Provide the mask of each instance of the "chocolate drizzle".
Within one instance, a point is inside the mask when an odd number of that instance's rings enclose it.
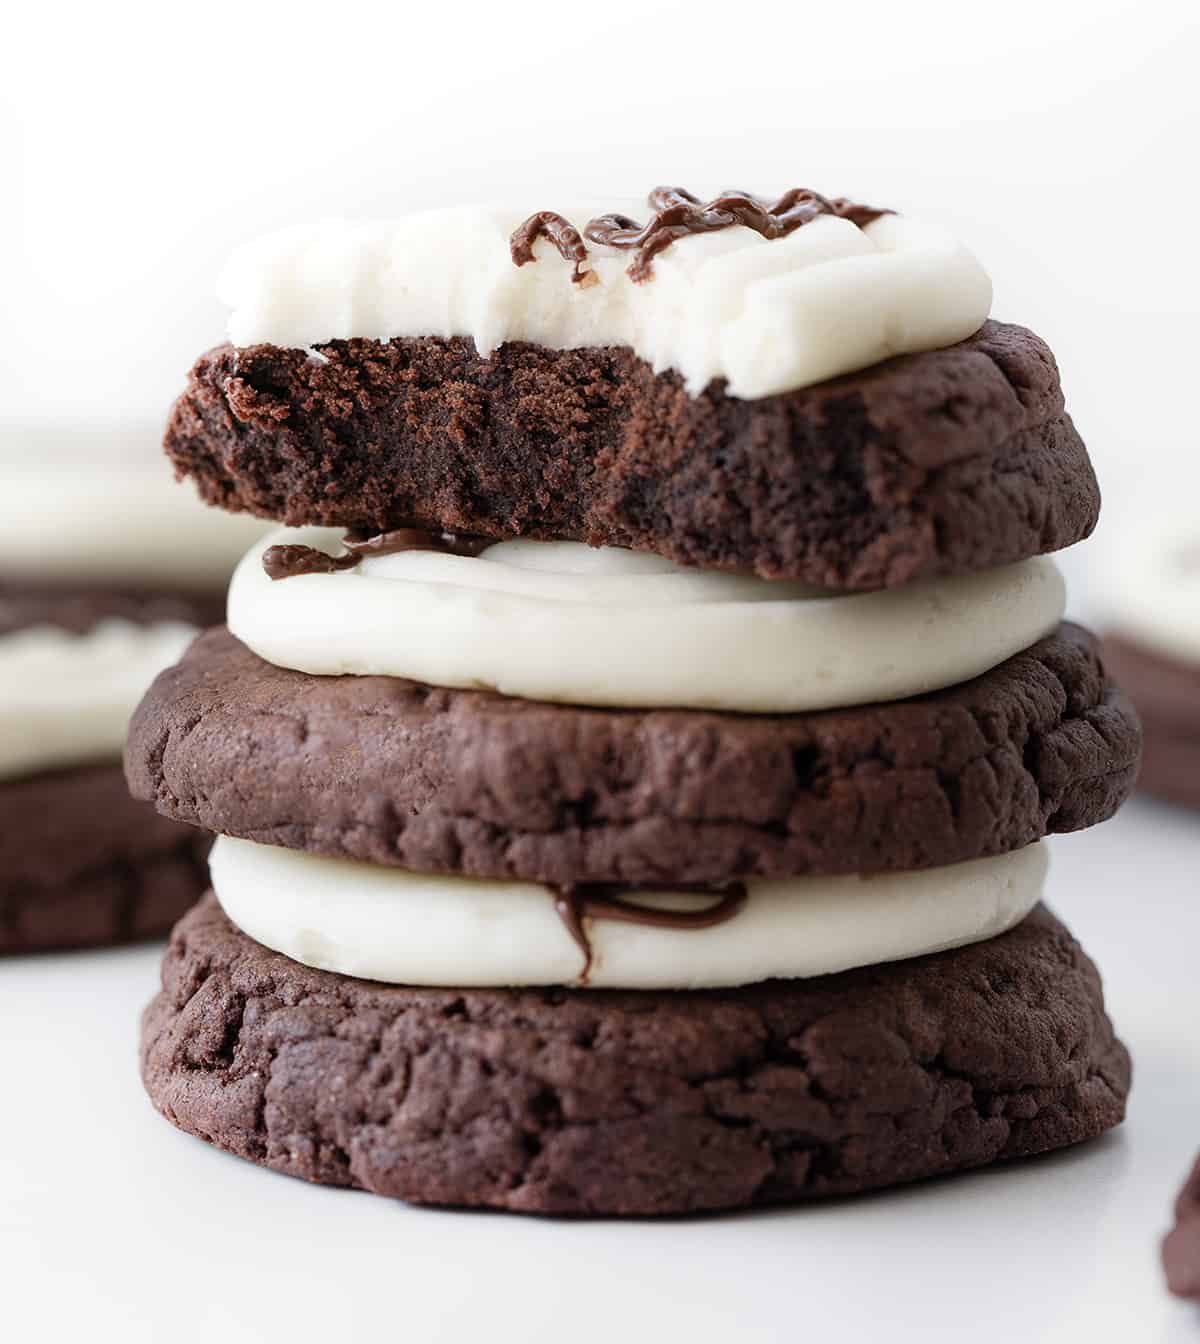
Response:
[[[352,555],[332,556],[316,548],[295,544],[270,546],[262,555],[262,567],[270,579],[278,580],[301,575],[332,573],[352,568],[359,563],[360,556]]]
[[[586,983],[593,963],[593,950],[585,923],[586,919],[604,919],[639,925],[685,930],[705,929],[727,922],[740,912],[748,898],[745,885],[733,883],[722,889],[675,888],[718,897],[713,904],[697,910],[670,910],[635,904],[625,897],[638,889],[614,884],[569,884],[550,888],[556,911],[584,956],[584,966],[579,982]]]
[[[584,239],[596,244],[635,251],[635,256],[626,272],[637,284],[652,276],[652,259],[681,237],[739,225],[753,229],[769,240],[783,237],[824,214],[846,219],[861,228],[891,211],[859,204],[840,197],[830,199],[808,188],[792,188],[772,203],[740,190],[728,190],[706,203],[682,188],[659,186],[647,196],[654,215],[644,226],[620,213],[603,214],[587,224],[582,235],[562,214],[542,210],[528,217],[510,236],[510,256],[518,267],[535,260],[533,244],[540,236],[549,239],[564,259],[573,262],[572,282],[590,284],[596,281],[595,273],[585,269],[588,253]]]
[[[564,259],[574,263],[572,275],[573,283],[588,284],[596,282],[594,273],[585,269],[588,254],[586,246],[577,229],[562,215],[554,211],[544,210],[531,215],[510,236],[510,252],[514,264],[519,267],[536,259],[533,249],[534,242],[543,235],[553,244]]]
[[[382,556],[412,550],[422,550],[474,557],[495,543],[495,539],[416,527],[405,527],[377,533],[355,530],[347,532],[343,538],[346,555],[332,556],[317,548],[301,545],[282,545],[269,547],[262,556],[263,569],[273,581],[305,574],[331,573],[352,569],[366,556]]]
[[[640,283],[652,275],[652,259],[678,239],[692,233],[709,232],[737,225],[751,228],[769,240],[783,237],[824,214],[847,219],[861,228],[889,211],[858,204],[842,198],[828,198],[807,188],[793,188],[772,204],[741,190],[728,190],[706,203],[680,187],[657,187],[647,198],[654,215],[644,226],[621,214],[603,215],[591,221],[584,229],[584,237],[592,243],[636,251],[627,272],[632,280]]]
[[[489,547],[496,544],[496,539],[471,534],[412,527],[403,527],[373,534],[358,530],[347,532],[343,539],[343,544],[347,551],[358,558],[389,555],[411,550],[433,551],[475,558]]]

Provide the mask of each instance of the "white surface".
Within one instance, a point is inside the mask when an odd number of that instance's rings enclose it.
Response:
[[[1137,804],[1103,828],[1054,842],[1053,903],[1101,963],[1115,1019],[1136,1060],[1130,1120],[1114,1136],[1059,1156],[881,1195],[791,1211],[669,1222],[542,1221],[502,1215],[419,1210],[357,1194],[317,1189],[216,1152],[158,1119],[140,1092],[135,1063],[136,1015],[156,984],[157,948],[0,962],[0,1021],[4,1044],[0,1115],[0,1276],[4,1284],[4,1332],[16,1344],[84,1338],[135,1344],[251,1344],[404,1339],[419,1344],[608,1344],[660,1339],[717,1344],[816,1339],[846,1344],[940,1340],[1168,1344],[1196,1340],[1200,1313],[1167,1297],[1155,1257],[1172,1198],[1200,1142],[1200,989],[1195,970],[1200,931],[1200,818]]]
[[[321,856],[221,835],[210,856],[213,886],[229,918],[257,941],[313,967],[396,984],[475,986],[578,984],[586,959],[554,907],[552,890],[538,883],[441,876]],[[1041,898],[1048,860],[1047,846],[1038,844],[1016,852],[922,872],[747,882],[745,903],[733,917],[709,928],[673,929],[584,917],[592,954],[587,984],[593,988],[691,988],[732,986],[777,977],[807,977],[940,951],[994,936],[1018,923]],[[628,895],[628,903],[665,910],[704,910],[715,905],[714,897],[663,889]]]
[[[126,620],[106,619],[80,635],[52,626],[28,627],[0,636],[0,780],[76,763],[120,757],[126,739],[129,720],[147,688],[160,671],[176,662],[199,631],[182,621],[140,625]]]
[[[228,627],[255,652],[278,666],[318,675],[373,674],[407,677],[440,686],[495,689],[509,696],[618,708],[667,706],[786,713],[895,700],[951,686],[980,675],[1053,630],[1063,618],[1065,583],[1053,560],[1040,557],[974,574],[928,580],[895,589],[846,595],[797,585],[682,568],[662,558],[577,543],[503,542],[474,558],[419,550],[366,559],[351,570],[273,580],[264,572],[260,557],[271,544],[303,544],[337,554],[342,550],[337,529],[303,528],[274,531],[249,551],[234,573],[228,596]]]
[[[512,206],[475,206],[413,212],[397,219],[366,222],[303,220],[238,248],[220,277],[219,295],[230,307],[228,338],[240,348],[264,342],[300,349],[334,339],[469,336],[484,357],[506,341],[526,341],[561,349],[595,346],[629,346],[657,372],[676,368],[693,394],[722,377],[736,397],[755,398],[811,385],[896,355],[948,346],[975,332],[989,314],[991,282],[976,258],[946,230],[905,216],[886,215],[861,229],[849,220],[824,215],[773,241],[744,226],[679,238],[653,259],[651,275],[637,282],[627,273],[635,253],[592,243],[580,272],[545,238],[534,243],[533,258],[518,267],[511,257],[510,236],[533,213],[554,208],[583,235],[590,219],[611,212],[645,223],[652,213],[644,200],[617,199],[572,209],[555,202],[553,188],[542,188]]]

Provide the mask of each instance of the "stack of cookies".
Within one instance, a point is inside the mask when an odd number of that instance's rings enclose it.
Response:
[[[177,659],[201,628],[220,618],[229,572],[262,525],[202,508],[190,493],[174,486],[160,456],[139,453],[136,434],[44,428],[10,429],[0,441],[0,851],[0,954],[107,945],[165,933],[205,889],[207,838],[130,799],[120,765],[129,717],[154,675]]]
[[[156,1107],[177,1126],[278,1172],[411,1200],[548,1213],[668,1214],[845,1194],[1042,1152],[1095,1136],[1122,1120],[1130,1063],[1105,1014],[1097,970],[1042,901],[1048,833],[1083,829],[1113,814],[1137,772],[1139,726],[1085,631],[1063,623],[1064,583],[1047,553],[1085,537],[1097,521],[1099,493],[1046,346],[1028,330],[989,321],[990,282],[972,255],[936,227],[802,189],[774,201],[657,189],[646,207],[570,212],[463,208],[370,225],[326,224],[269,237],[236,256],[223,279],[231,341],[199,359],[166,431],[167,453],[209,501],[287,524],[244,557],[230,588],[228,618],[158,679],[134,718],[125,762],[132,789],[170,818],[215,831],[213,894],[177,925],[143,1029],[142,1076]]]

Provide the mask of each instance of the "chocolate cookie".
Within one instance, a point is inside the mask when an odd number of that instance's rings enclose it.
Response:
[[[269,665],[222,629],[209,632],[155,682],[133,718],[125,760],[131,790],[172,818],[257,841],[417,869],[550,882],[725,883],[733,876],[782,877],[810,873],[878,872],[940,865],[1017,849],[1049,833],[1081,829],[1109,817],[1131,789],[1140,749],[1136,716],[1120,692],[1108,682],[1090,635],[1067,624],[1051,637],[972,682],[906,702],[795,716],[749,716],[690,711],[612,711],[546,704],[379,677],[313,677]]]
[[[203,628],[224,620],[224,593],[188,593],[75,581],[63,582],[7,581],[0,578],[0,636],[33,626],[49,625],[77,634],[84,634],[100,621],[114,619],[145,625],[161,622],[181,622]]]
[[[119,764],[100,764],[0,782],[0,954],[114,944],[167,934],[173,924],[197,899],[207,884],[205,860],[211,837],[168,821],[130,798]]]
[[[1163,1263],[1169,1289],[1175,1295],[1200,1299],[1200,1158],[1198,1158],[1177,1198],[1175,1206],[1175,1226],[1164,1240],[1162,1250]]]
[[[308,969],[253,942],[231,926],[211,896],[180,922],[163,963],[163,987],[142,1021],[142,1074],[153,1103],[172,1123],[233,1153],[290,1175],[419,1202],[563,1214],[671,1214],[848,1194],[1046,1151],[1093,1137],[1121,1122],[1130,1079],[1128,1054],[1112,1033],[1095,968],[1061,924],[1042,909],[1003,937],[935,956],[805,981],[775,982],[729,991],[658,993],[582,991],[420,990],[389,987]]]
[[[1105,642],[1106,657],[1117,672],[1137,707],[1142,721],[1145,744],[1139,786],[1165,800],[1200,809],[1200,668],[1166,657],[1134,641],[1111,635]]]
[[[320,361],[300,350],[220,347],[199,359],[168,423],[165,446],[180,473],[192,476],[209,502],[297,524],[323,524],[375,530],[415,523],[459,532],[586,541],[658,552],[681,563],[860,589],[899,585],[919,577],[978,570],[1068,546],[1091,533],[1100,497],[1085,449],[1066,413],[1054,358],[1041,339],[1023,328],[988,322],[973,337],[948,349],[898,358],[816,386],[751,401],[729,398],[718,381],[693,398],[673,371],[658,374],[626,348],[559,350],[513,342],[483,360],[468,339],[339,340],[320,347]]]

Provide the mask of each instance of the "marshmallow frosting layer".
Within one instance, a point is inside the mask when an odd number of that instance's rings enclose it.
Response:
[[[861,228],[846,219],[823,215],[780,239],[768,240],[744,225],[680,238],[654,258],[652,277],[638,284],[627,274],[630,252],[589,243],[590,284],[572,283],[573,266],[544,238],[535,243],[533,261],[517,267],[510,256],[509,236],[535,207],[460,207],[371,222],[332,220],[279,231],[242,247],[230,259],[219,282],[219,295],[230,308],[227,336],[238,348],[263,343],[302,349],[340,338],[469,337],[484,356],[505,342],[524,341],[559,349],[593,346],[629,346],[657,371],[678,370],[692,394],[723,377],[732,396],[750,399],[801,388],[894,356],[952,345],[978,330],[991,309],[991,281],[972,253],[934,223],[888,214]],[[592,217],[615,208],[613,202],[561,211],[580,231]],[[624,201],[615,207],[639,221],[648,218],[646,205]]]
[[[335,529],[281,529],[251,548],[233,576],[228,603],[228,626],[255,654],[278,666],[317,675],[388,675],[456,688],[491,689],[516,697],[608,707],[678,707],[750,712],[790,713],[902,699],[969,680],[1036,642],[1059,624],[1065,607],[1065,586],[1053,561],[1041,557],[993,570],[869,593],[835,594],[798,584],[684,568],[659,556],[568,542],[499,542],[475,557],[416,550],[368,558],[352,570],[271,580],[263,570],[262,555],[271,544],[307,545],[336,555],[342,534]]]
[[[554,892],[540,884],[430,875],[321,856],[220,836],[209,858],[214,890],[229,919],[255,940],[311,967],[388,983],[469,987],[579,984],[585,957],[555,909]],[[734,917],[709,928],[678,929],[584,917],[593,960],[585,983],[592,988],[693,989],[820,975],[949,949],[998,935],[1019,922],[1041,898],[1048,862],[1047,847],[1040,843],[1016,852],[937,869],[867,877],[806,877],[774,882],[748,882],[746,902]],[[632,893],[628,899],[658,909],[693,910],[712,903],[712,896],[665,891]]]
[[[121,759],[129,719],[152,679],[179,658],[198,631],[181,621],[141,625],[123,620],[104,620],[80,635],[49,626],[31,627],[0,636],[0,780],[95,761]]]

